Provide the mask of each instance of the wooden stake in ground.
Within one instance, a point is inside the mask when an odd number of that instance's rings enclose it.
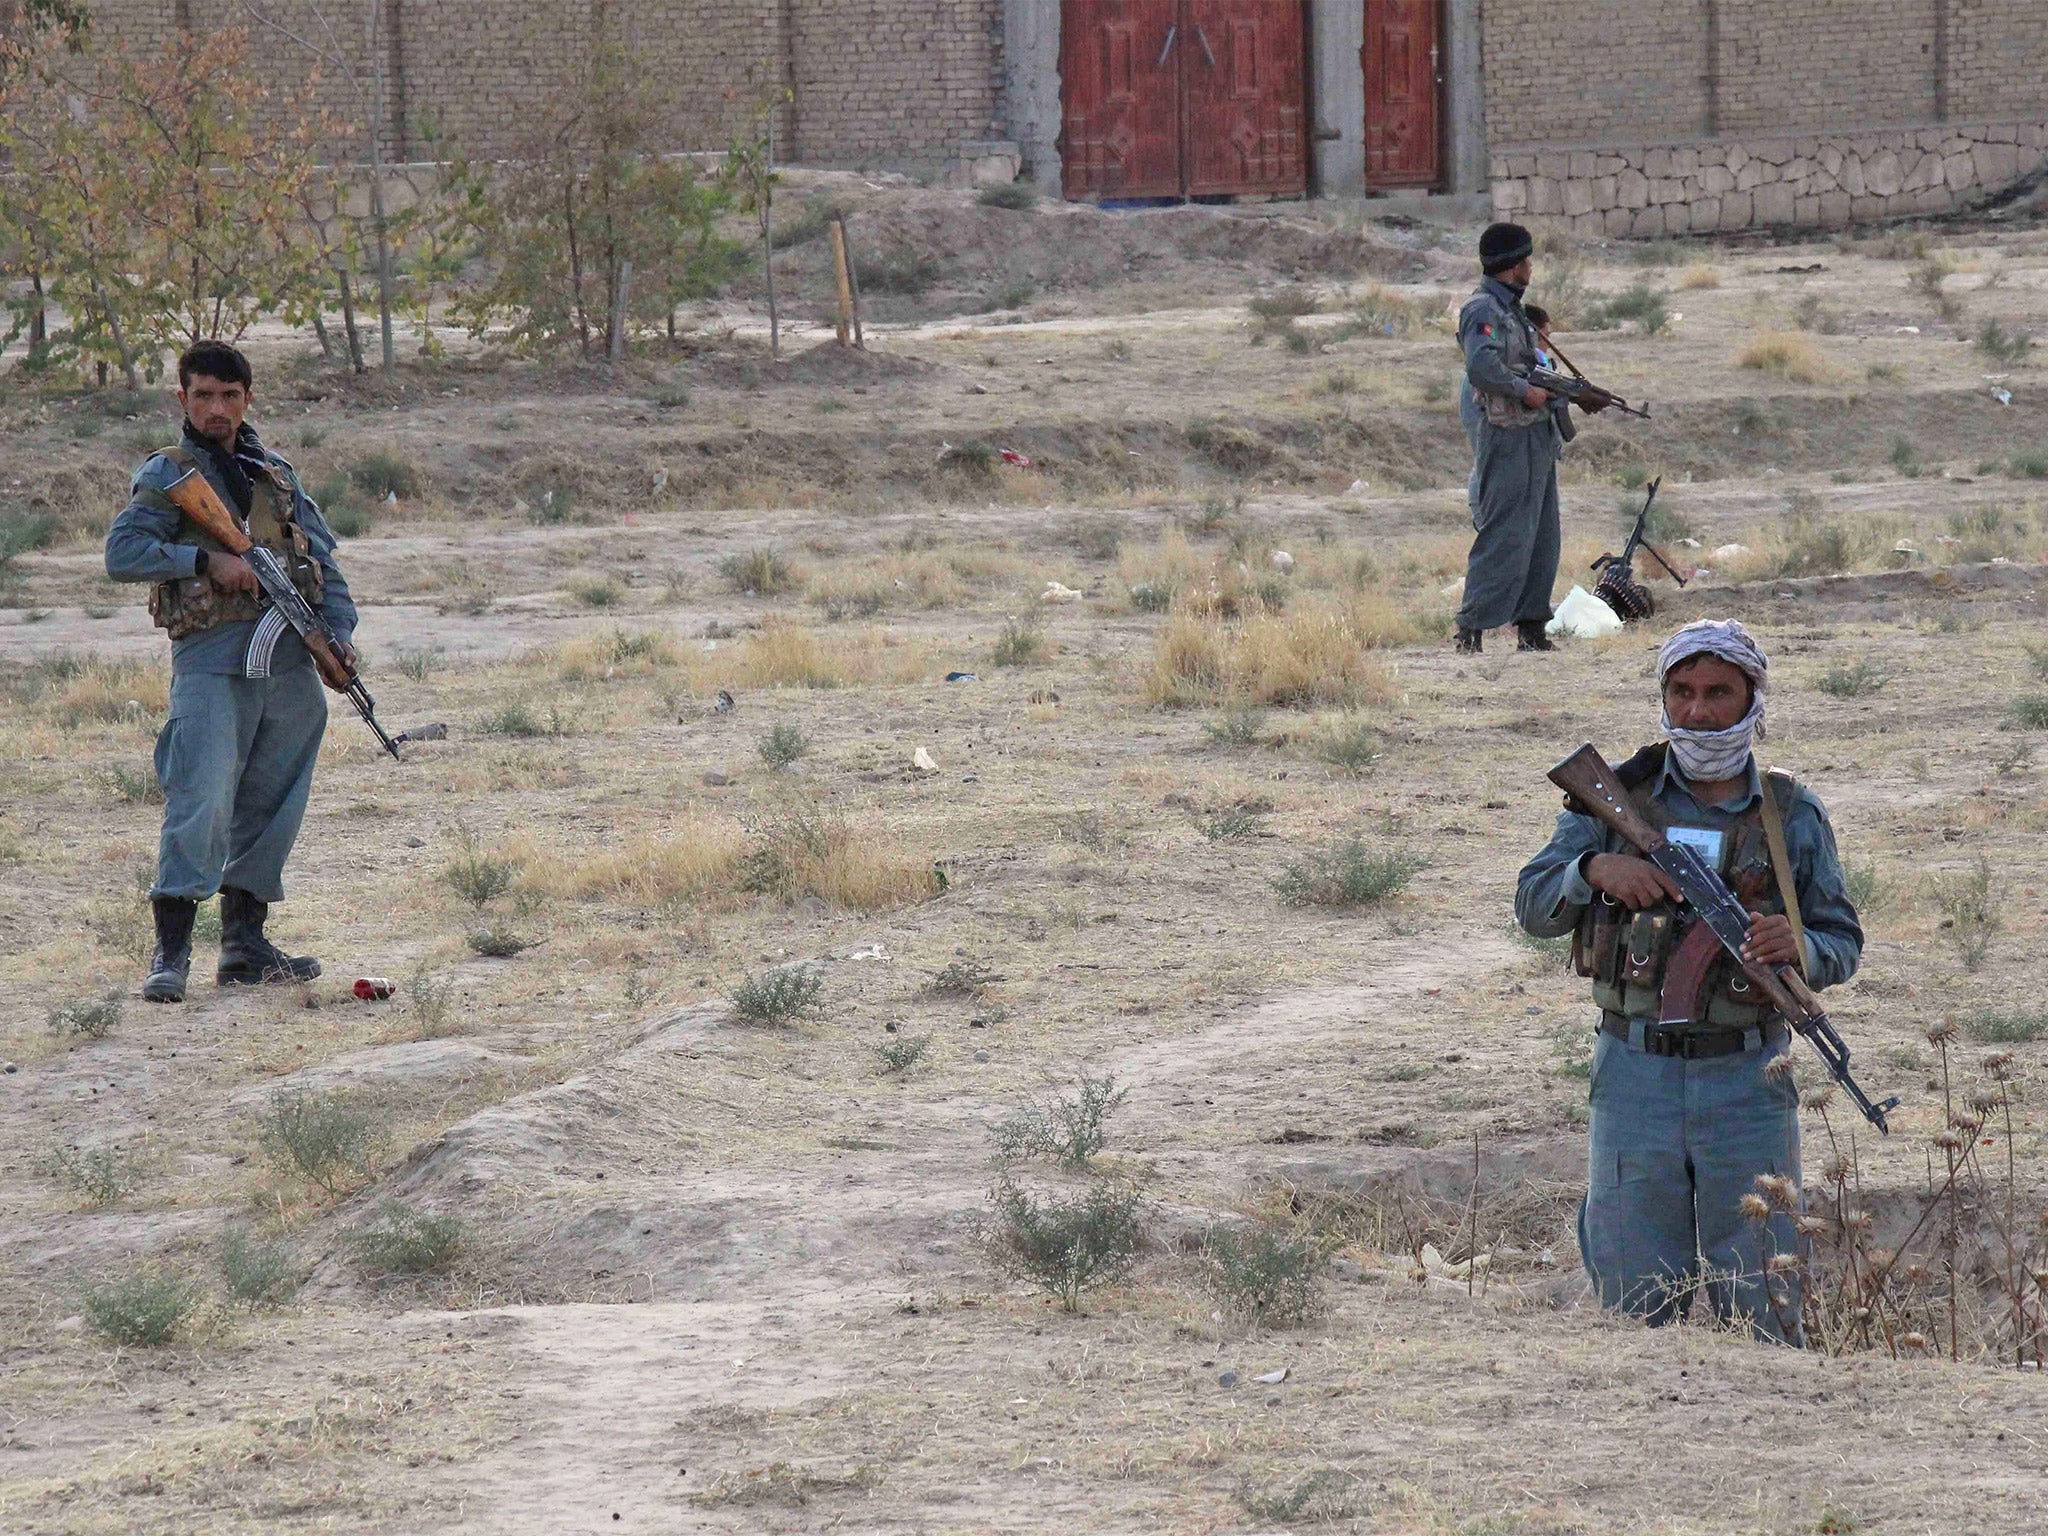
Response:
[[[1480,1163],[1480,1151],[1479,1136],[1476,1130],[1473,1134],[1473,1177],[1470,1204],[1470,1220],[1467,1263],[1468,1273],[1468,1298],[1473,1294],[1477,1267],[1478,1253],[1476,1239],[1479,1199]]]
[[[850,345],[853,309],[850,277],[843,221],[833,219],[828,226],[833,254],[838,311],[836,330],[838,343],[842,346]]]
[[[839,223],[841,237],[844,243],[844,270],[850,294],[854,344],[857,349],[865,349],[864,333],[861,312],[861,299],[857,268],[854,256],[847,222],[843,216]]]

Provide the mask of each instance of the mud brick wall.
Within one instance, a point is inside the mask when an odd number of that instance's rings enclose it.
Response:
[[[1788,129],[1930,123],[1937,120],[1937,0],[1718,0],[1717,116],[1710,130],[1730,135],[1785,133]]]
[[[939,162],[954,158],[962,141],[990,138],[1002,119],[1002,0],[542,0],[385,0],[383,153],[394,162],[418,159],[432,150],[420,127],[431,120],[439,141],[483,161],[518,157],[547,99],[606,24],[622,31],[632,55],[658,83],[665,106],[657,137],[665,150],[716,150],[758,122],[761,105],[790,88],[796,99],[777,108],[778,158],[824,164]],[[102,46],[145,54],[162,48],[180,27],[203,31],[229,25],[248,27],[275,71],[275,94],[324,108],[347,124],[368,121],[373,66],[362,31],[363,0],[263,0],[262,9],[295,32],[339,47],[348,67],[314,69],[306,49],[250,23],[239,0],[93,0],[94,31]]]
[[[1949,112],[1956,120],[2014,118],[2042,112],[2048,91],[2048,7],[2039,0],[1949,0],[1947,55]]]
[[[1699,0],[1643,0],[1627,4],[1559,4],[1552,0],[1487,0],[1483,38],[1487,131],[1490,145],[1634,141],[1703,128],[1707,115],[1705,11]]]

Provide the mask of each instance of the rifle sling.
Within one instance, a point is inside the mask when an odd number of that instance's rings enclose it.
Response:
[[[1797,955],[1795,963],[1801,978],[1806,976],[1805,933],[1783,830],[1783,824],[1772,788],[1772,779],[1784,777],[1767,771],[1760,775],[1762,824],[1780,896],[1793,930]]]

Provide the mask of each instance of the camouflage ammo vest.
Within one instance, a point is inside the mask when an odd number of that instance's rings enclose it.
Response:
[[[1573,937],[1573,958],[1577,974],[1591,980],[1594,1002],[1606,1012],[1653,1020],[1659,1017],[1665,971],[1674,950],[1694,921],[1667,902],[1632,913],[1597,890]],[[1772,866],[1759,803],[1725,829],[1720,872],[1732,891],[1750,910],[1777,915],[1785,911]],[[1723,951],[1707,974],[1703,1028],[1748,1028],[1779,1016],[1757,992],[1733,957]],[[1637,810],[1661,832],[1672,820],[1651,791],[1662,766],[1662,756],[1648,757],[1652,747],[1617,770]],[[1781,811],[1794,803],[1800,787],[1792,776],[1774,771],[1768,775],[1773,796]]]
[[[252,503],[244,525],[253,541],[274,551],[308,605],[319,612],[325,575],[294,515],[295,499],[291,488],[273,466],[252,477]],[[151,589],[148,606],[153,622],[174,641],[226,623],[258,621],[265,604],[254,594],[222,591],[205,575],[161,581]],[[222,554],[230,551],[182,514],[174,541]],[[181,442],[158,452],[182,470],[199,470],[198,455]],[[223,497],[232,513],[232,501]]]

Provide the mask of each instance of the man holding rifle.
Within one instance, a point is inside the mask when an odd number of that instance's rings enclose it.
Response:
[[[157,941],[142,995],[152,1002],[181,1002],[186,992],[196,905],[219,891],[223,935],[216,977],[220,985],[309,980],[321,974],[318,960],[284,954],[263,933],[269,905],[282,897],[282,871],[303,819],[328,710],[320,688],[328,666],[353,675],[356,610],[334,556],[334,537],[288,463],[266,449],[245,419],[252,398],[252,371],[244,354],[225,343],[203,340],[180,357],[178,398],[186,413],[182,440],[152,456],[135,475],[130,500],[106,538],[106,568],[112,580],[153,583],[149,611],[173,641],[169,718],[158,738],[154,767],[166,798],[157,881],[151,893]],[[332,636],[324,668],[263,592],[255,568],[202,523],[224,506],[231,521],[219,529],[254,559],[265,549]]]
[[[1570,799],[1549,844],[1520,871],[1516,918],[1533,935],[1574,935],[1574,959],[1602,1012],[1592,1068],[1589,1190],[1578,1221],[1581,1254],[1602,1302],[1662,1325],[1683,1313],[1701,1279],[1718,1315],[1745,1320],[1766,1338],[1800,1342],[1800,1270],[1770,1260],[1802,1251],[1794,1225],[1801,1176],[1796,1092],[1790,1074],[1787,1011],[1823,1052],[1840,1052],[1838,1079],[1848,1084],[1847,1053],[1811,994],[1853,976],[1864,941],[1822,803],[1787,775],[1759,772],[1752,746],[1764,736],[1768,659],[1739,622],[1702,620],[1679,629],[1658,657],[1667,741],[1646,748],[1611,773],[1586,749],[1553,773],[1576,792],[1602,782],[1621,804],[1595,816],[1582,798]],[[1777,1192],[1764,1222],[1742,1208],[1761,1174]],[[1707,919],[1715,884],[1734,894],[1718,939]],[[1566,772],[1581,757],[1601,770],[1589,780]],[[1885,1105],[1865,1110],[1881,1129]],[[1666,845],[1656,862],[1643,843]],[[1670,870],[1695,879],[1688,892]],[[1615,824],[1635,827],[1634,845]]]

